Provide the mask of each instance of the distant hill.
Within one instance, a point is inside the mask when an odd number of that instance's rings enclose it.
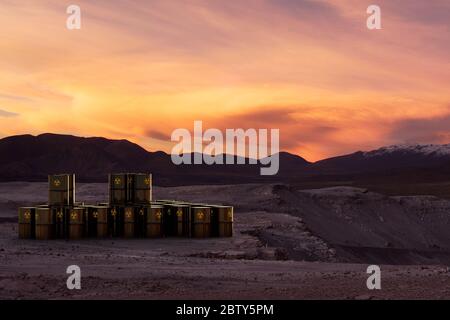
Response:
[[[385,147],[374,151],[355,153],[311,163],[299,156],[284,152],[280,153],[280,170],[277,176],[269,177],[260,176],[260,165],[173,165],[170,155],[163,152],[148,152],[137,144],[124,140],[113,140],[99,137],[85,138],[67,135],[51,134],[43,134],[38,136],[24,135],[7,137],[0,140],[0,181],[46,181],[48,174],[65,172],[76,173],[78,181],[106,181],[109,172],[153,172],[157,185],[216,184],[225,184],[263,182],[285,182],[294,183],[310,181],[378,180],[406,180],[416,178],[425,181],[450,180],[450,145],[414,145]]]
[[[104,138],[84,138],[67,135],[49,134],[43,134],[38,136],[26,135],[12,136],[0,140],[0,181],[24,180],[29,181],[39,181],[47,179],[48,174],[68,172],[77,174],[77,180],[86,181],[106,181],[108,173],[115,172],[153,172],[156,182],[165,185],[209,183],[235,183],[264,181],[268,179],[259,175],[260,166],[250,165],[183,165],[177,166],[172,163],[170,155],[163,152],[149,152],[138,145],[125,140],[112,140]],[[280,156],[281,167],[280,174],[287,175],[291,172],[308,166],[309,162],[298,156],[282,152]]]
[[[322,173],[343,174],[347,174],[394,171],[403,170],[409,168],[413,168],[422,169],[450,165],[450,144],[446,145],[396,145],[382,148],[367,152],[358,152],[348,155],[326,159],[315,163],[312,167],[316,170]]]

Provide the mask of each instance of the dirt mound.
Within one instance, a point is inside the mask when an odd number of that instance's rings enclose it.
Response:
[[[311,232],[336,250],[339,257],[345,261],[405,264],[420,263],[449,263],[450,237],[448,230],[450,223],[450,201],[427,196],[403,197],[389,197],[363,189],[346,187],[338,187],[326,189],[297,191],[287,187],[275,191],[285,203],[286,211],[293,215],[301,217]]]
[[[428,196],[390,197],[361,188],[339,187],[311,190],[299,190],[287,184],[249,184],[243,185],[197,186],[165,188],[155,187],[154,197],[158,199],[174,199],[195,202],[209,202],[236,206],[237,230],[257,239],[260,247],[265,247],[283,252],[287,259],[308,261],[405,264],[427,264],[450,263],[450,201]],[[0,183],[0,217],[7,218],[4,222],[11,222],[17,214],[17,206],[45,202],[46,195],[46,183]],[[106,184],[78,184],[77,189],[77,201],[94,202],[107,200]],[[245,250],[244,259],[269,257],[274,256],[268,252],[260,255],[254,247],[251,252]],[[229,255],[221,252],[212,256],[229,258],[240,255]]]
[[[202,186],[158,189],[157,194],[163,197],[193,200],[221,201],[225,204],[235,204],[245,217],[243,221],[254,227],[251,234],[257,237],[265,245],[284,249],[288,253],[289,259],[312,261],[335,261],[364,263],[415,264],[429,263],[433,264],[450,263],[450,235],[448,231],[450,224],[450,201],[428,196],[398,197],[390,197],[361,188],[345,187],[336,187],[313,190],[298,190],[286,184],[277,184],[267,185],[251,184],[247,185],[213,186]],[[259,222],[251,218],[252,212],[266,212],[257,216],[258,221],[267,219],[267,225],[256,227]],[[299,218],[288,221],[281,215]]]

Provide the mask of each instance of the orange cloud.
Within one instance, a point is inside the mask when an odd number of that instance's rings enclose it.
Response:
[[[77,1],[82,10],[82,30],[70,31],[65,28],[65,3],[57,0],[23,1],[3,1],[0,5],[0,71],[0,107],[19,116],[12,118],[0,117],[0,136],[24,133],[55,132],[129,139],[151,150],[170,151],[172,144],[164,139],[175,128],[191,128],[194,120],[202,120],[209,126],[224,128],[261,126],[281,128],[282,148],[314,160],[363,148],[367,149],[415,137],[405,132],[416,127],[402,124],[407,119],[446,118],[450,94],[447,87],[450,79],[450,68],[448,57],[450,32],[448,28],[449,6],[448,1],[377,1],[382,8],[383,30],[370,32],[365,26],[366,10],[371,1],[350,0],[336,1],[309,0],[189,1]],[[448,137],[443,128],[438,136]]]

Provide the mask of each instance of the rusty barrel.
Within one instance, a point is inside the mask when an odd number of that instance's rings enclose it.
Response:
[[[211,237],[232,237],[233,233],[233,207],[229,206],[212,205],[210,206],[211,210]]]
[[[147,206],[141,206],[136,208],[135,219],[135,236],[138,238],[145,238],[147,233],[147,217],[149,210],[149,205]]]
[[[72,208],[70,209],[69,210],[69,237],[71,240],[75,240],[83,238],[84,234],[85,209],[83,208]]]
[[[168,237],[174,237],[178,235],[178,219],[176,214],[177,210],[176,206],[175,206],[171,204],[164,204],[163,207],[162,227],[163,229],[163,236]]]
[[[211,231],[210,227],[211,211],[210,207],[202,206],[193,206],[191,208],[192,236],[194,238],[205,238],[210,237]]]
[[[135,235],[135,225],[136,219],[135,215],[136,211],[134,207],[129,206],[124,208],[124,236],[127,238],[133,238]]]
[[[96,208],[95,206],[94,216],[96,213],[97,217],[97,237],[100,238],[104,238],[108,236],[108,213],[109,207],[105,206],[97,206]]]
[[[35,235],[36,215],[35,217],[36,212],[36,208],[34,207],[21,207],[23,208],[19,208],[18,216],[19,226],[19,231],[18,229],[20,239],[35,239]]]
[[[152,175],[144,173],[133,174],[133,191],[132,200],[134,204],[138,204],[147,205],[151,203],[152,199]]]
[[[59,174],[57,175],[52,175],[48,176],[49,190],[49,206],[73,206],[75,202],[75,174]]]
[[[108,232],[110,236],[115,237],[123,237],[124,235],[124,211],[125,211],[123,206],[112,206],[108,211]]]
[[[173,235],[180,237],[190,237],[191,233],[190,228],[191,228],[190,217],[190,206],[185,204],[173,204],[163,206],[165,207],[169,207],[174,214],[172,224],[174,225],[170,228],[173,228]],[[166,223],[164,216],[164,223]]]
[[[115,205],[125,205],[131,201],[131,190],[130,186],[132,183],[132,177],[130,177],[125,173],[120,173],[116,174],[109,174],[109,202],[112,206]]]
[[[54,237],[57,239],[67,239],[69,236],[69,221],[68,214],[69,209],[65,207],[51,207],[50,209],[55,222],[54,227]]]
[[[149,207],[147,207],[147,237],[150,238],[158,238],[163,236],[162,220],[163,218],[163,206],[159,205],[152,205]]]
[[[85,236],[93,238],[102,238],[107,237],[108,233],[108,222],[107,218],[108,214],[108,207],[102,206],[90,206],[85,206]]]
[[[54,224],[55,222],[52,210],[49,208],[37,208],[35,216],[36,220],[35,236],[37,240],[49,240],[54,238]]]
[[[232,237],[233,235],[234,213],[234,208],[231,206],[224,206],[219,208],[219,236],[222,237]]]
[[[210,236],[213,237],[219,237],[219,218],[220,206],[210,205],[207,206],[211,209],[210,226]]]
[[[190,213],[191,209],[189,205],[183,204],[178,204],[177,207],[177,212],[176,214],[178,218],[178,236],[183,237],[190,237],[191,235],[191,218]]]
[[[98,213],[95,207],[97,206],[95,206],[89,205],[84,207],[85,211],[85,221],[84,228],[85,228],[84,232],[86,236],[91,238],[96,237],[97,237],[97,227]]]

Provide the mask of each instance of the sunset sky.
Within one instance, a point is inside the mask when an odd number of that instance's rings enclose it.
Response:
[[[131,140],[151,151],[171,151],[170,133],[177,128],[193,129],[193,120],[204,120],[204,128],[280,128],[281,149],[303,156],[311,161],[327,157],[399,143],[450,143],[450,0],[340,0],[332,1],[310,0],[247,0],[243,1],[205,0],[120,1],[116,0],[0,0],[0,137],[26,133],[37,134],[48,132]],[[80,5],[82,12],[82,29],[70,31],[66,27],[66,7],[71,4]],[[367,30],[367,6],[378,4],[382,11],[382,30]]]

